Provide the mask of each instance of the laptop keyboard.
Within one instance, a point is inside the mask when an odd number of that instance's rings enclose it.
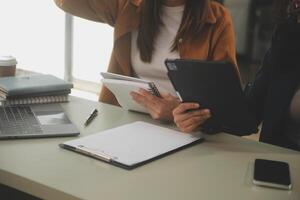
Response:
[[[40,134],[43,132],[41,126],[41,125],[37,119],[30,106],[8,106],[6,107],[0,107],[0,134],[10,135],[13,134]]]

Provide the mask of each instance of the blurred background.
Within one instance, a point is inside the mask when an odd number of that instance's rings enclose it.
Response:
[[[222,0],[223,4],[230,10],[235,28],[237,47],[237,55],[240,68],[244,84],[253,79],[255,74],[259,67],[264,55],[269,47],[274,26],[273,4],[273,0]]]
[[[28,0],[24,1],[16,0],[0,0],[0,22],[1,26],[0,37],[0,54],[10,54],[16,57],[18,61],[18,68],[21,73],[31,72],[50,73],[74,82],[75,88],[72,92],[73,95],[79,96],[93,100],[97,100],[100,89],[100,72],[106,71],[112,50],[113,40],[113,29],[107,25],[102,24],[89,21],[67,15],[62,11],[58,9],[52,0]],[[272,0],[220,0],[231,12],[235,27],[237,47],[238,60],[244,84],[253,78],[269,45],[273,27],[272,18]]]

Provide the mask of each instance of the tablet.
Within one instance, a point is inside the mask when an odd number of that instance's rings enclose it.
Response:
[[[168,76],[182,102],[193,102],[198,103],[203,108],[210,109],[212,116],[202,127],[206,133],[211,133],[224,132],[234,134],[239,136],[252,134],[258,131],[256,122],[248,107],[241,85],[240,80],[233,65],[225,62],[204,61],[196,60],[176,59],[172,60],[168,58],[165,62],[168,72]]]

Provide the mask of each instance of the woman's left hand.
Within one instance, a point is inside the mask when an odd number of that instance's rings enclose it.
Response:
[[[182,103],[173,111],[174,119],[174,121],[178,128],[183,132],[190,133],[197,130],[203,123],[211,117],[211,115],[210,110],[206,109],[202,109],[198,104],[192,103]]]
[[[140,89],[138,93],[136,92],[131,92],[131,95],[136,102],[141,105],[145,107],[149,112],[153,119],[167,121],[173,121],[173,114],[172,116],[173,109],[177,107],[180,103],[180,101],[175,97],[170,94],[161,94],[162,98],[153,95],[144,89]]]

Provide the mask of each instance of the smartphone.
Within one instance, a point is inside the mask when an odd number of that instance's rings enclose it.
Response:
[[[290,172],[288,163],[279,161],[268,160],[262,159],[256,159],[254,165],[254,172],[253,183],[260,186],[270,187],[282,189],[291,190],[292,186],[291,180],[290,177]]]

